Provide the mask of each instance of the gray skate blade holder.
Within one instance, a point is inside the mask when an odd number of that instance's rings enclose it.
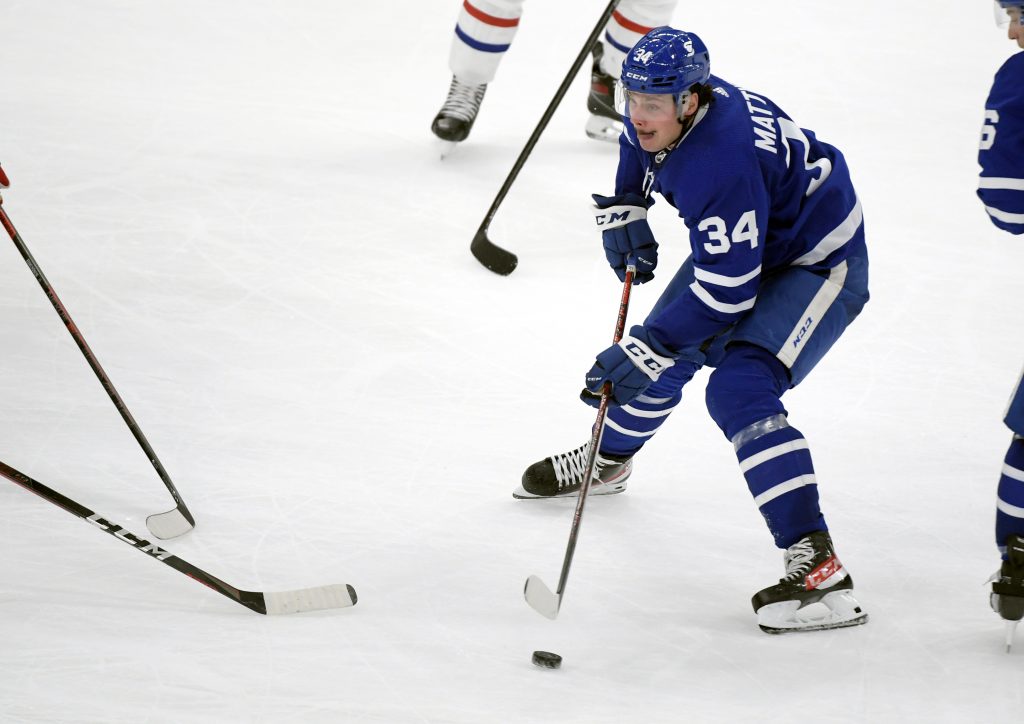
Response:
[[[1020,620],[1005,620],[1005,647],[1006,653],[1010,653],[1014,639],[1016,627]]]

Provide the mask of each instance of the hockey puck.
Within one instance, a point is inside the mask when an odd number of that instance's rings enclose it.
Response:
[[[543,651],[534,651],[532,655],[532,663],[540,668],[556,669],[560,668],[562,661],[562,657],[554,653]]]

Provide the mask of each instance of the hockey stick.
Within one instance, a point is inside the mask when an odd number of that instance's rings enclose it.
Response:
[[[611,382],[606,382],[602,390],[597,416],[592,431],[586,467],[574,514],[566,552],[557,589],[555,593],[536,575],[529,576],[525,582],[524,595],[527,602],[532,608],[547,618],[554,620],[559,612],[576,546],[584,508],[592,484],[611,391]],[[617,344],[623,336],[633,278],[635,274],[635,265],[631,263],[626,268],[624,284],[612,344]]]
[[[176,503],[176,507],[169,511],[151,515],[146,520],[147,526],[153,535],[161,539],[175,538],[191,530],[195,525],[195,520],[151,446],[71,317],[14,226],[2,205],[3,200],[0,196],[0,220],[43,290],[110,398],[140,445]],[[0,188],[8,188],[10,182],[0,166]]]
[[[0,461],[0,474],[27,490],[32,492],[161,562],[257,613],[272,615],[348,607],[356,604],[357,596],[353,586],[346,584],[338,584],[280,592],[245,591],[235,587],[160,548],[149,541],[139,538],[118,524],[95,513],[84,506]]]
[[[493,218],[526,161],[582,65],[595,46],[602,30],[607,24],[621,0],[611,0],[600,18],[555,94],[513,166],[471,242],[471,251],[478,261],[491,271],[501,275],[510,275],[518,265],[517,256],[493,243],[486,234]]]

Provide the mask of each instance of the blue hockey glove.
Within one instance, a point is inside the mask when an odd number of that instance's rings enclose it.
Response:
[[[676,356],[650,335],[642,325],[636,325],[630,330],[630,334],[598,355],[595,363],[586,376],[586,387],[581,394],[581,400],[594,407],[599,407],[602,388],[607,381],[612,383],[610,404],[619,406],[628,404],[647,389],[668,368],[674,365]]]
[[[620,196],[606,197],[596,194],[591,195],[595,202],[595,217],[598,227],[602,230],[603,242],[607,259],[620,281],[624,281],[627,258],[632,257],[637,264],[633,283],[640,284],[652,280],[657,262],[657,244],[646,218],[646,211],[654,201],[634,193],[628,193]]]

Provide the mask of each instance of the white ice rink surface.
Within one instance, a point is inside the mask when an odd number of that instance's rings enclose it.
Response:
[[[845,151],[864,206],[872,261],[872,303],[808,382],[785,397],[793,422],[812,442],[824,511],[871,622],[856,629],[775,638],[759,632],[748,599],[782,574],[782,564],[725,441],[703,408],[703,374],[684,392],[684,403],[639,458],[628,493],[589,502],[560,619],[543,620],[521,598],[527,574],[557,583],[571,521],[573,501],[514,501],[509,494],[527,464],[586,440],[594,412],[576,399],[586,368],[611,337],[621,287],[606,265],[588,208],[589,193],[612,190],[616,150],[584,137],[586,77],[581,73],[491,225],[491,238],[520,255],[520,268],[507,279],[488,272],[469,255],[469,240],[605,3],[532,1],[469,141],[443,162],[428,127],[448,88],[447,56],[458,0],[374,2],[7,0],[0,35],[0,159],[12,181],[3,204],[195,514],[198,528],[165,548],[238,587],[273,591],[350,582],[361,597],[354,609],[262,618],[0,478],[0,722],[213,722],[426,724],[740,722],[1024,722],[1024,630],[1007,656],[1001,620],[988,609],[986,578],[999,566],[992,533],[996,481],[1010,435],[1000,418],[1024,356],[1019,317],[1023,241],[992,228],[975,196],[977,138],[991,76],[1012,51],[985,2],[681,2],[674,22],[703,36],[717,75],[774,99],[799,123]],[[171,507],[170,497],[12,244],[0,237],[0,459],[147,538],[145,516]],[[634,292],[631,320],[641,320],[686,250],[681,226],[663,202],[651,212],[663,248],[659,278]],[[531,666],[535,648],[562,654],[560,672]]]

